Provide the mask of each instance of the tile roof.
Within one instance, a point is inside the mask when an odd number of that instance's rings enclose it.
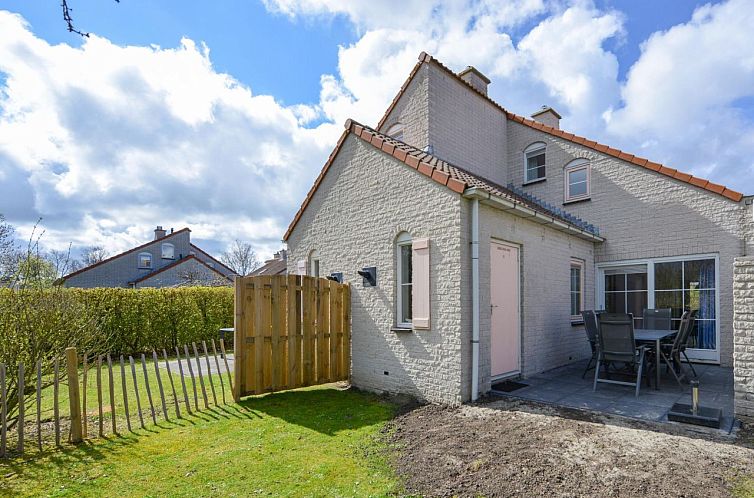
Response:
[[[105,259],[101,261],[80,269],[61,277],[62,281],[75,275],[82,273],[91,269],[109,262],[126,255],[135,252],[148,246],[156,242],[157,240],[162,241],[187,231],[190,232],[190,229],[186,227],[177,231],[167,234],[162,238],[150,241]]]
[[[682,182],[687,183],[725,197],[738,203],[743,198],[743,194],[705,179],[699,178],[645,159],[568,132],[548,126],[531,119],[520,116],[508,111],[488,96],[475,88],[450,69],[429,54],[423,52],[419,55],[419,60],[378,124],[377,129],[381,128],[423,63],[432,63],[439,67],[482,97],[505,114],[508,119],[521,124],[592,149],[604,154],[609,155]]]
[[[174,268],[191,260],[194,260],[203,265],[223,278],[224,278],[231,282],[231,278],[214,268],[194,255],[190,255],[179,259],[155,271],[149,273],[129,283],[134,284],[148,280],[165,271]]]
[[[260,267],[253,271],[249,274],[250,276],[267,275],[275,275],[286,274],[287,270],[287,263],[285,260],[277,259],[273,259],[267,261]]]
[[[190,242],[190,247],[195,251],[200,253],[212,261],[213,263],[223,267],[232,275],[236,275],[236,272],[216,258],[194,244]]]
[[[588,232],[595,237],[599,238],[599,229],[559,209],[553,208],[531,197],[526,197],[508,188],[497,184],[449,163],[437,157],[381,133],[369,127],[349,119],[345,124],[345,130],[286,232],[282,240],[287,240],[306,208],[348,135],[352,134],[367,143],[402,162],[435,181],[461,195],[468,189],[476,189],[495,197],[504,199],[517,206],[523,206],[535,212],[555,218],[581,232]]]

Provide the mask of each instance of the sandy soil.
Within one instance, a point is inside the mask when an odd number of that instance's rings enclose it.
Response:
[[[750,437],[744,430],[734,437],[687,429],[676,425],[635,422],[621,417],[599,416],[575,410],[559,409],[524,401],[499,400],[477,405],[455,408],[424,406],[409,410],[397,417],[386,433],[395,447],[395,466],[403,478],[408,493],[429,496],[581,496],[617,497],[640,496],[666,497],[729,496],[733,488],[747,476],[754,475],[754,451],[748,443]]]

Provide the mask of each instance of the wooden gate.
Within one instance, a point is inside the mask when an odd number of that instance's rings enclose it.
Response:
[[[243,396],[345,380],[350,376],[350,286],[325,279],[295,275],[269,276],[239,277],[235,279],[235,368],[234,396],[237,401]]]

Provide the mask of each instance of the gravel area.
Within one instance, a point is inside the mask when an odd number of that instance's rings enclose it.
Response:
[[[407,411],[396,418],[386,432],[395,449],[394,463],[405,484],[407,493],[425,496],[577,496],[622,497],[644,496],[661,497],[730,496],[733,489],[754,473],[754,449],[747,443],[752,440],[745,428],[730,436],[668,423],[640,422],[619,417],[553,407],[527,401],[498,400],[485,403],[452,408],[429,405]]]

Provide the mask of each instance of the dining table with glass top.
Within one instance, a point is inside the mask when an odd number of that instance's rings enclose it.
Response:
[[[655,373],[656,377],[655,382],[655,390],[659,390],[660,381],[661,341],[664,339],[672,337],[678,332],[674,330],[650,329],[634,329],[634,338],[637,343],[654,343],[655,357]]]

